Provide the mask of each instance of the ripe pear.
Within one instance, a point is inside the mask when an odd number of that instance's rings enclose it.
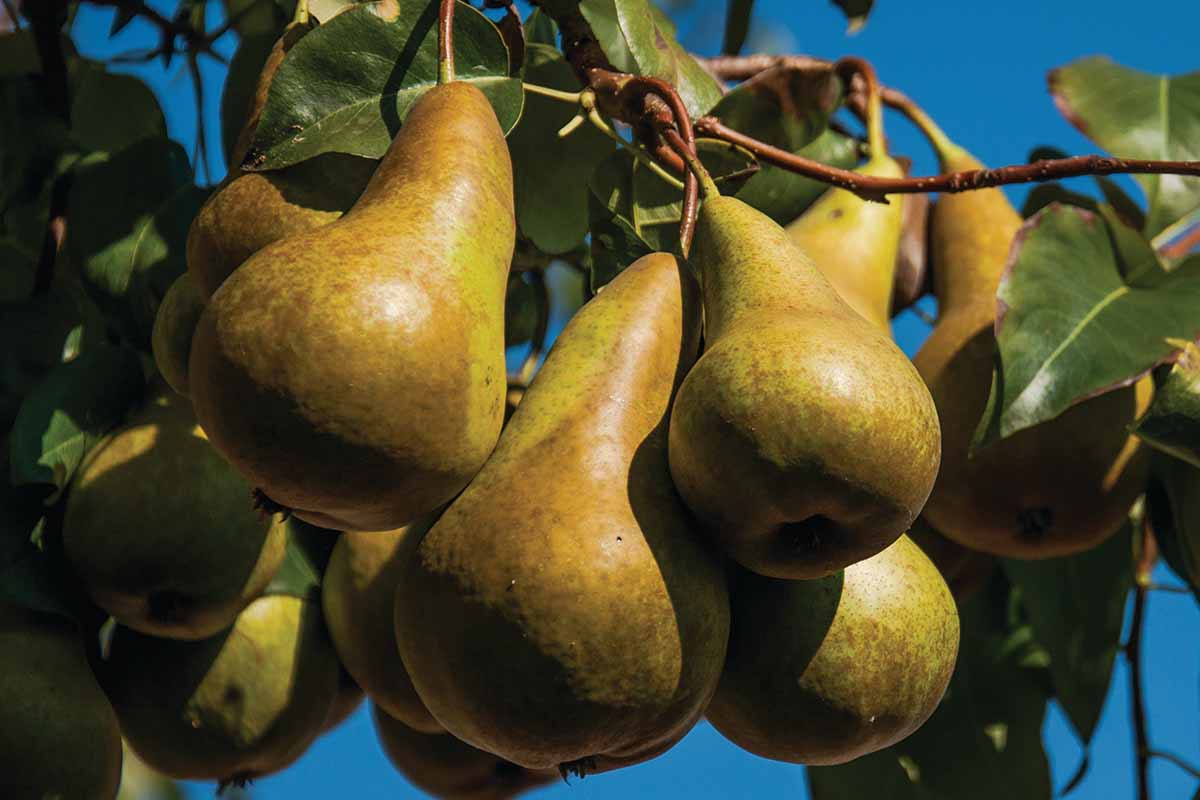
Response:
[[[446,800],[506,800],[534,787],[550,783],[557,779],[558,772],[529,770],[473,747],[446,733],[425,733],[414,730],[388,715],[377,705],[372,704],[372,714],[378,739],[385,753],[394,766],[416,787],[434,797]]]
[[[931,390],[942,423],[943,465],[924,513],[938,532],[970,548],[1013,558],[1043,558],[1087,550],[1117,530],[1147,480],[1148,453],[1126,429],[1147,407],[1153,390],[1149,380],[1083,401],[1056,418],[1020,432],[968,456],[969,447],[989,396],[996,353],[994,329],[997,311],[996,293],[1007,263],[1012,239],[1023,221],[998,187],[941,196],[931,214],[931,259],[940,315],[932,333],[913,360]],[[981,168],[979,161],[940,135],[935,137],[943,172]]]
[[[904,200],[901,196],[891,196],[887,204],[865,200],[846,189],[830,188],[800,216],[786,227],[789,236],[799,249],[809,256],[845,302],[859,314],[891,336],[891,309],[896,266],[903,226]],[[885,152],[879,151],[856,172],[869,177],[904,177],[905,169]]]
[[[204,306],[205,301],[196,289],[189,272],[178,277],[168,290],[157,310],[151,338],[152,350],[156,366],[166,383],[177,393],[186,396],[188,392],[188,363],[192,339]]]
[[[413,107],[361,198],[343,218],[322,228],[286,238],[258,252],[223,284],[204,311],[193,342],[189,374],[198,418],[216,447],[272,500],[305,520],[327,528],[377,531],[397,528],[449,501],[469,482],[493,449],[502,425],[506,387],[503,323],[507,276],[515,240],[511,159],[498,121],[484,94],[470,83],[452,82],[429,89]]]
[[[238,783],[282,769],[299,757],[319,734],[337,694],[339,665],[316,603],[287,595],[268,595],[255,600],[238,617],[233,627],[211,638],[194,642],[156,639],[119,626],[114,634],[103,679],[128,743],[149,766],[171,777]]]
[[[442,727],[430,714],[418,696],[397,649],[393,622],[396,590],[406,561],[435,519],[429,517],[394,532],[346,532],[339,539],[325,573],[322,588],[322,600],[326,622],[342,663],[374,703],[409,727],[424,733],[442,733]]]
[[[686,267],[675,257],[658,252],[637,260],[571,319],[513,415],[496,450],[484,468],[421,541],[396,590],[395,624],[400,653],[419,694],[434,717],[454,736],[524,767],[588,773],[645,760],[674,745],[699,719],[718,680],[728,633],[728,604],[723,567],[704,542],[671,486],[666,459],[666,418],[675,387],[694,358],[698,346],[699,304]]]
[[[208,443],[186,399],[167,392],[155,397],[124,426],[91,451],[72,483],[63,524],[63,546],[67,557],[93,601],[125,625],[148,634],[183,639],[204,639],[231,625],[239,612],[263,591],[282,562],[286,547],[286,525],[280,517],[261,513],[252,506],[251,487]]]
[[[235,165],[200,210],[190,226],[186,247],[187,268],[202,298],[207,299],[236,268],[257,251],[274,241],[325,225],[341,217],[359,197],[375,167],[375,161],[338,153],[327,153],[279,170],[251,173],[240,168],[264,108],[275,72],[292,46],[311,28],[306,24],[293,24],[287,28],[268,56],[230,162]]]
[[[959,622],[954,599],[934,565],[906,535],[883,551],[836,574],[812,581],[783,581],[740,570],[731,580],[732,624],[728,657],[718,690],[707,713],[715,728],[740,747],[763,757],[797,763],[822,765],[842,763],[899,742],[921,726],[939,704],[954,670],[959,642]]]
[[[356,711],[365,698],[364,692],[342,666],[339,670],[338,690],[321,730],[322,733],[327,733],[337,727]]]
[[[43,800],[54,797],[87,800],[111,800],[116,797],[122,771],[122,744],[116,715],[89,668],[79,630],[67,619],[0,603],[0,737],[0,795],[8,800]]]
[[[884,332],[851,309],[779,225],[736,198],[713,197],[702,205],[690,256],[703,290],[707,349],[679,388],[670,423],[670,472],[684,500],[729,555],[750,570],[774,577],[811,580],[876,554],[900,536],[921,510],[938,470],[940,444],[937,417],[931,397],[909,361]]]

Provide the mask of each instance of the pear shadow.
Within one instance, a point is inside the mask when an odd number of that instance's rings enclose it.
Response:
[[[360,196],[379,162],[374,159],[336,152],[326,152],[279,170],[250,173],[268,181],[288,205],[305,209],[327,212],[344,212],[350,209]]]

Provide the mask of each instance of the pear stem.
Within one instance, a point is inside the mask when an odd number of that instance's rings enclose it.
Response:
[[[888,104],[900,111],[918,128],[929,142],[937,155],[944,162],[950,154],[958,149],[936,122],[916,103],[906,95],[896,90],[890,90]]]
[[[293,23],[301,25],[307,25],[309,21],[309,4],[308,0],[297,0],[297,2],[293,18]]]
[[[572,104],[580,104],[582,92],[571,92],[559,90],[526,82],[523,85],[524,90],[531,93]]]
[[[880,158],[886,154],[886,142],[884,134],[881,88],[874,68],[867,60],[857,57],[844,57],[835,63],[835,69],[860,75],[865,85],[867,97],[865,115],[867,127],[868,143],[872,159]]]
[[[683,182],[666,170],[645,151],[640,147],[620,136],[613,127],[606,122],[598,110],[594,106],[587,111],[587,119],[598,129],[624,149],[631,153],[634,158],[646,166],[660,178],[673,187],[681,191],[685,188]]]
[[[695,175],[699,183],[701,197],[707,200],[719,196],[720,192],[710,174],[696,155],[686,144],[678,133],[674,131],[666,131],[663,136],[671,147],[684,161],[691,173]]]
[[[452,83],[456,78],[453,45],[453,20],[457,0],[441,0],[439,9],[438,46],[439,59],[438,68],[438,84]]]

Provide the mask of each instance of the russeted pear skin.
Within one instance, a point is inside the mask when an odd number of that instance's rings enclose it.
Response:
[[[447,733],[425,733],[414,730],[388,715],[379,706],[372,704],[372,714],[379,743],[392,764],[417,788],[440,800],[507,800],[535,787],[558,780],[558,771],[537,771],[524,768],[469,745]]]
[[[183,273],[169,288],[157,310],[151,338],[152,350],[155,363],[164,380],[176,393],[186,396],[188,392],[188,364],[192,339],[204,306],[204,300],[196,289],[189,273]]]
[[[442,733],[442,727],[430,714],[417,694],[400,657],[395,641],[394,612],[396,590],[406,562],[435,519],[430,517],[401,529],[384,532],[345,532],[339,538],[325,572],[322,587],[322,600],[326,622],[343,666],[376,705],[411,728],[424,733]]]
[[[56,797],[77,800],[113,800],[117,795],[122,769],[121,737],[116,715],[89,668],[79,630],[67,619],[0,603],[0,727],[0,795],[7,800],[43,800]]]
[[[897,539],[920,512],[937,473],[940,447],[937,416],[930,395],[911,364],[889,336],[851,309],[779,225],[736,198],[718,197],[703,202],[690,255],[703,291],[707,348],[679,389],[670,420],[670,464],[672,477],[686,503],[728,555],[748,569],[774,578],[815,579],[876,554]]]
[[[152,635],[191,640],[206,638],[231,625],[240,611],[263,592],[283,560],[287,540],[286,525],[280,516],[264,514],[254,508],[250,485],[208,443],[186,399],[166,391],[152,398],[130,421],[91,452],[73,480],[63,523],[63,550],[91,599],[124,625]]]
[[[783,581],[740,570],[731,580],[732,625],[728,657],[719,688],[706,714],[718,731],[745,750],[763,757],[802,764],[826,765],[842,763],[896,743],[918,729],[938,706],[953,673],[959,644],[959,622],[954,599],[934,565],[906,535],[882,552],[837,574],[810,581]]]
[[[297,759],[320,733],[338,691],[339,664],[322,622],[319,604],[291,596],[271,595],[257,599],[238,618],[233,627],[207,640],[188,642],[152,638],[120,626],[114,634],[103,682],[120,720],[122,732],[139,757],[151,767],[173,778],[241,782],[277,771]]]
[[[847,190],[834,187],[829,189],[798,218],[786,227],[789,236],[810,258],[842,298],[851,308],[890,336],[893,287],[902,231],[904,197],[896,195],[889,197],[887,204],[866,200]],[[887,154],[879,154],[855,171],[864,176],[898,178],[904,177],[904,169]]]
[[[190,226],[186,246],[188,270],[202,298],[207,299],[236,268],[258,250],[280,239],[318,227],[338,219],[357,200],[376,166],[373,160],[337,153],[322,154],[284,169],[261,172],[244,171],[239,166],[247,154],[277,69],[292,46],[311,28],[304,24],[292,24],[279,39],[266,60],[231,159],[232,169],[204,204]]]
[[[943,457],[941,472],[923,514],[945,536],[970,548],[1012,558],[1042,558],[1065,555],[1089,549],[1117,530],[1148,478],[1149,453],[1126,429],[1149,405],[1153,387],[1148,379],[1079,403],[1055,418],[983,448],[968,458],[970,444],[987,402],[995,359],[996,294],[1021,218],[998,187],[939,197],[931,216],[931,254],[935,293],[941,310],[936,326],[913,360],[936,402],[942,429]],[[941,156],[943,171],[982,168],[980,162],[958,147],[944,144]]]
[[[477,472],[495,445],[502,424],[506,386],[503,322],[507,275],[515,241],[512,170],[507,145],[492,108],[481,91],[462,81],[430,88],[413,107],[361,198],[344,217],[322,228],[284,239],[259,251],[226,280],[204,311],[193,343],[189,375],[197,416],[215,446],[271,499],[304,520],[330,529],[379,531],[398,528],[452,499]]]
[[[676,743],[700,718],[718,679],[728,634],[728,604],[723,567],[699,534],[671,485],[666,460],[666,418],[675,386],[694,358],[698,346],[699,303],[686,266],[672,256],[656,252],[633,263],[571,319],[511,419],[496,450],[484,468],[423,539],[398,585],[395,618],[399,650],[422,700],[447,732],[524,767],[589,773],[647,760]]]

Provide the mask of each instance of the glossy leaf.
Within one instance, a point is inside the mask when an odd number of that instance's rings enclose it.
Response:
[[[49,484],[60,490],[64,488],[87,453],[125,414],[141,398],[143,383],[140,361],[130,349],[101,346],[87,350],[74,359],[55,368],[25,397],[13,426],[10,442],[11,478],[14,484]]]
[[[437,82],[436,2],[399,4],[383,0],[351,7],[307,35],[292,48],[277,71],[244,168],[277,169],[332,150],[371,158],[381,158],[414,102]],[[459,1],[455,17],[454,47],[458,80],[472,83],[488,97],[504,131],[510,131],[521,116],[523,93],[520,80],[508,77],[509,53],[496,26],[480,12]]]
[[[676,41],[673,30],[648,0],[581,0],[579,8],[595,34],[606,56],[619,70],[663,79],[675,86],[690,114],[695,118],[705,114],[721,99],[722,91],[716,80]]]
[[[613,151],[614,143],[591,124],[585,123],[566,137],[558,137],[558,130],[575,116],[577,109],[569,104],[529,92],[521,120],[508,139],[513,164],[515,209],[520,232],[544,252],[551,254],[567,252],[580,244],[588,232],[587,182],[597,164]],[[570,66],[557,50],[544,44],[530,44],[527,49],[525,80],[533,84],[569,91],[578,91],[580,86]]]
[[[834,4],[840,8],[847,18],[849,25],[849,32],[854,33],[864,25],[873,6],[875,0],[833,0]]]
[[[997,332],[999,359],[988,404],[975,439],[977,448],[1054,417],[1083,399],[1129,382],[1180,349],[1171,339],[1190,339],[1200,328],[1200,258],[1193,258],[1166,272],[1149,243],[1110,215],[1108,219],[1083,209],[1053,204],[1029,219],[1017,235],[1008,270],[999,286]]]
[[[1093,141],[1116,156],[1145,159],[1200,160],[1200,71],[1172,77],[1144,72],[1119,65],[1104,57],[1094,56],[1080,59],[1050,72],[1049,79],[1050,89],[1060,110],[1072,124]],[[1149,175],[1136,177],[1150,201],[1144,232],[1152,236],[1200,204],[1200,178],[1169,175]]]
[[[1022,601],[1037,639],[1050,655],[1050,670],[1058,699],[1082,742],[1086,745],[1090,740],[1100,716],[1107,695],[1115,657],[1119,647],[1126,601],[1131,588],[1132,528],[1127,522],[1119,532],[1097,547],[1076,555],[1035,561],[1003,560],[1004,569],[1011,582],[1021,590]]]
[[[753,10],[754,0],[728,0],[728,5],[722,49],[723,54],[736,55],[742,50],[749,32]]]
[[[1157,385],[1153,402],[1143,417],[1136,422],[1132,429],[1137,436],[1159,450],[1200,468],[1200,350],[1190,341],[1185,346],[1177,361],[1162,381]]]
[[[805,147],[827,130],[830,117],[842,104],[844,90],[842,82],[830,69],[802,69],[794,67],[777,67],[765,71],[742,83],[722,98],[712,111],[724,124],[773,146],[792,151]]]
[[[1154,462],[1151,482],[1146,495],[1147,514],[1163,557],[1169,566],[1191,589],[1196,598],[1200,601],[1200,469],[1174,458],[1158,455]]]
[[[759,172],[751,178],[736,196],[769,216],[779,224],[785,225],[797,217],[827,189],[828,185],[764,163]],[[857,143],[851,138],[831,130],[826,130],[810,143],[795,152],[800,155],[835,167],[852,168],[858,161]]]

